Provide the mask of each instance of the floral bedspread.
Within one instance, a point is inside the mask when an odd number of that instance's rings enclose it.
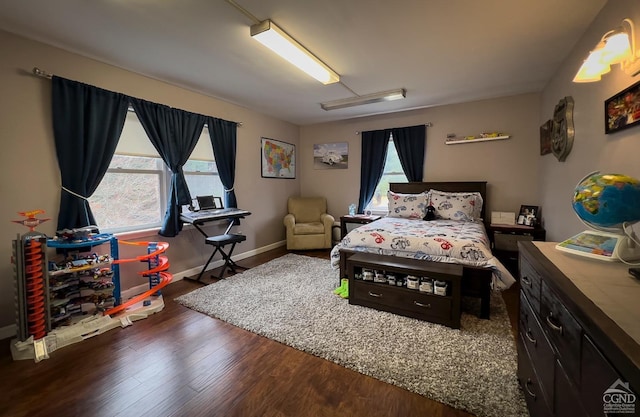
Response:
[[[489,268],[493,270],[493,285],[495,289],[507,289],[516,281],[513,277],[491,252],[489,240],[483,223],[473,221],[443,220],[426,221],[415,219],[384,217],[376,221],[361,226],[349,232],[341,242],[331,250],[331,264],[334,269],[339,268],[340,248],[348,248],[352,250],[441,262],[455,263]]]

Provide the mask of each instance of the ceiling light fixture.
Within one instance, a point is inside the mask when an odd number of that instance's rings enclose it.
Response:
[[[340,78],[338,74],[330,68],[314,55],[270,20],[268,19],[255,24],[250,27],[250,33],[252,37],[303,71],[324,84],[329,84],[339,82]]]
[[[321,103],[322,108],[327,111],[368,104],[382,102],[398,100],[406,97],[406,89],[396,89],[387,91],[343,99]]]
[[[607,73],[611,70],[610,66],[619,63],[622,70],[629,75],[634,76],[640,74],[640,51],[636,51],[635,44],[635,33],[633,21],[631,19],[625,18],[622,26],[603,35],[600,41],[581,66],[573,80],[578,83],[599,81],[602,75]],[[629,29],[625,28],[624,23],[626,23]]]

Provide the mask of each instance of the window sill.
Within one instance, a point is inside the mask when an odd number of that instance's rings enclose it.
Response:
[[[116,238],[120,240],[129,240],[138,239],[146,237],[154,237],[156,241],[160,228],[150,228],[152,229],[147,229],[131,231],[125,232],[115,233]]]

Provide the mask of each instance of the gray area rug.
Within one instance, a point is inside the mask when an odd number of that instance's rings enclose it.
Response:
[[[332,292],[338,283],[337,272],[331,269],[329,260],[293,254],[288,254],[227,279],[209,285],[175,299],[180,304],[258,334],[432,399],[480,416],[528,416],[523,396],[516,379],[517,362],[516,351],[504,302],[499,294],[492,295],[490,320],[482,320],[470,314],[463,313],[459,330],[358,306],[352,305]]]

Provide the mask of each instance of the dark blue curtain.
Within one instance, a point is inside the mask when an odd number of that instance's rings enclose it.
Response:
[[[235,170],[237,133],[237,123],[223,120],[218,118],[208,117],[206,120],[212,145],[215,160],[220,179],[225,190],[224,201],[226,207],[233,208],[237,208],[237,202],[234,190],[235,174]]]
[[[129,102],[128,96],[55,76],[52,76],[52,106],[53,128],[57,157],[62,179],[62,188],[57,230],[97,225],[87,200],[95,191],[107,170],[114,153],[124,125]]]
[[[416,126],[392,129],[393,141],[396,149],[404,172],[409,182],[421,182],[423,178],[424,159],[426,142],[426,127],[424,124]]]
[[[360,192],[358,206],[358,213],[362,214],[365,208],[372,198],[384,171],[384,167],[387,153],[387,149],[391,131],[389,128],[384,130],[368,131],[361,133],[361,146],[362,150],[361,163]]]
[[[181,205],[190,204],[191,198],[182,169],[196,145],[204,126],[205,116],[135,98],[131,98],[131,102],[138,117],[152,143],[172,173],[166,213],[159,235],[172,237],[177,235],[182,229],[183,224],[180,218]]]

